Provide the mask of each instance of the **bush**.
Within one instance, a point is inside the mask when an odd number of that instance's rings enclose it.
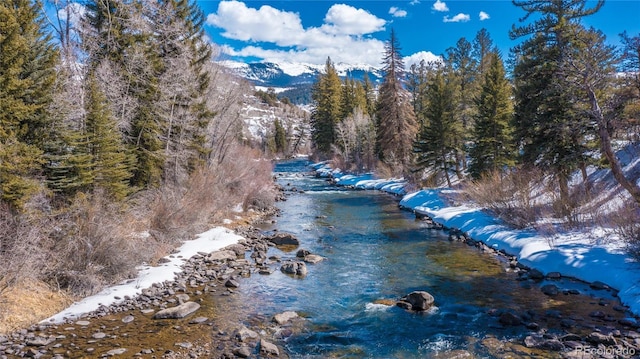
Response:
[[[478,180],[466,184],[462,191],[468,199],[491,211],[504,221],[517,228],[524,228],[536,222],[540,215],[540,209],[533,196],[535,188],[540,186],[543,181],[543,176],[541,172],[533,169],[520,169],[504,174],[494,172],[484,175]]]
[[[48,280],[60,288],[68,289],[73,295],[84,296],[94,294],[104,286],[130,277],[136,273],[136,266],[152,257],[154,253],[153,246],[149,246],[145,238],[131,238],[131,230],[125,221],[128,217],[127,212],[111,202],[100,192],[92,195],[78,194],[69,208],[56,217],[56,226],[52,234],[53,245],[50,249],[53,261],[48,269]]]
[[[637,259],[640,260],[640,209],[638,205],[631,200],[627,200],[627,202],[616,211],[610,214],[611,221],[614,231],[626,245],[629,253]]]
[[[275,200],[275,192],[273,191],[272,166],[271,162],[259,159],[259,153],[244,146],[236,145],[228,151],[234,155],[223,156],[219,162],[214,162],[207,167],[199,169],[192,174],[185,184],[178,186],[166,186],[157,191],[151,206],[151,222],[150,226],[154,234],[163,242],[173,242],[189,235],[206,229],[214,223],[220,222],[227,214],[240,206],[245,210],[252,208],[263,210],[272,205]]]
[[[42,250],[43,242],[46,237],[46,229],[49,221],[45,218],[27,213],[20,214],[13,212],[7,204],[0,204],[0,293],[25,278],[39,278],[42,268],[48,261],[48,254]]]

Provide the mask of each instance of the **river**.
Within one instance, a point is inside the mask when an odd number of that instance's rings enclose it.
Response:
[[[238,291],[242,303],[251,303],[243,309],[258,316],[269,317],[280,312],[292,310],[305,317],[305,327],[280,343],[293,358],[330,357],[413,358],[417,357],[436,358],[455,355],[492,358],[536,355],[546,357],[557,356],[553,352],[533,351],[521,345],[524,337],[534,331],[524,325],[504,326],[499,323],[497,313],[508,311],[527,317],[536,324],[560,335],[568,317],[577,322],[585,321],[593,310],[612,310],[608,304],[605,309],[602,301],[614,301],[610,293],[591,290],[586,284],[566,279],[552,281],[559,287],[575,289],[582,295],[561,294],[552,298],[541,293],[539,287],[547,282],[520,281],[506,260],[497,255],[484,253],[464,243],[449,241],[446,231],[432,229],[424,222],[416,219],[412,213],[398,209],[398,197],[374,191],[355,191],[335,187],[325,180],[308,175],[305,159],[276,164],[275,171],[279,183],[289,191],[288,200],[278,204],[282,214],[275,224],[262,227],[265,232],[276,230],[295,234],[301,241],[301,247],[327,258],[324,262],[308,266],[309,271],[305,278],[294,278],[277,271],[268,276],[254,275],[245,279]],[[387,299],[395,300],[415,290],[427,291],[435,297],[435,308],[427,313],[417,313],[375,303]],[[285,259],[295,257],[295,250],[287,252],[272,247],[269,253]],[[585,330],[593,328],[595,324],[585,322]],[[579,324],[573,331],[581,331]]]

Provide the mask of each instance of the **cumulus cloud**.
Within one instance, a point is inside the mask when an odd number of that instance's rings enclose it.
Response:
[[[439,0],[435,0],[437,1],[432,5],[432,10],[434,10],[440,12],[445,12],[449,11],[449,9],[445,2]]]
[[[490,19],[490,18],[489,14],[483,11],[480,11],[479,16],[480,21],[484,21],[485,20]]]
[[[444,16],[443,21],[444,22],[466,22],[470,21],[470,15],[468,14],[460,13],[451,18],[448,16]]]
[[[414,64],[418,65],[423,59],[426,64],[433,63],[442,63],[443,61],[442,57],[434,54],[428,51],[421,51],[411,55],[403,58],[403,60],[407,69]]]
[[[406,17],[408,13],[407,12],[407,11],[400,9],[396,7],[391,7],[389,10],[389,14],[390,14],[394,17]]]
[[[248,8],[244,3],[233,0],[231,1],[221,1],[218,6],[218,12],[207,15],[207,23],[226,30],[222,35],[231,39],[245,41],[258,41],[271,42],[281,46],[290,46],[294,45],[299,41],[298,36],[305,34],[298,13],[282,11],[267,5],[262,6],[258,9]]]
[[[207,24],[223,29],[222,36],[231,39],[252,43],[242,48],[222,47],[222,51],[230,56],[257,57],[269,62],[304,62],[323,65],[329,55],[334,62],[344,62],[374,66],[379,66],[381,56],[384,46],[383,42],[365,35],[384,30],[386,21],[375,16],[365,10],[342,4],[334,4],[328,11],[324,18],[324,24],[319,27],[304,28],[298,13],[284,11],[265,5],[258,8],[249,8],[245,3],[235,0],[219,2],[217,12],[207,15]]]
[[[328,11],[324,19],[325,23],[323,27],[326,32],[333,33],[351,35],[360,35],[367,34],[383,30],[386,21],[377,17],[365,10],[361,9],[357,9],[351,6],[343,4],[334,4]]]

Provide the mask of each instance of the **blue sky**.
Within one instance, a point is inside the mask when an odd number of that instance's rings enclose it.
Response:
[[[461,36],[472,42],[478,30],[485,27],[504,56],[516,42],[509,39],[508,31],[526,13],[507,0],[468,0],[344,1],[310,0],[271,1],[261,0],[227,0],[223,1],[197,0],[207,18],[206,29],[213,42],[219,45],[222,56],[247,61],[299,62],[323,64],[329,55],[335,63],[363,64],[378,67],[381,60],[383,42],[388,39],[390,29],[394,27],[408,65],[423,58],[432,59],[454,45]],[[588,26],[593,26],[603,31],[612,44],[619,44],[619,33],[625,30],[632,35],[640,34],[640,0],[608,0],[599,12],[582,20]]]

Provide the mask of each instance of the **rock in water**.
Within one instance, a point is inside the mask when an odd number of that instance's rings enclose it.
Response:
[[[267,238],[269,241],[276,245],[292,245],[296,246],[299,245],[299,240],[292,234],[287,233],[279,232]]]
[[[281,270],[283,273],[296,275],[301,276],[305,276],[307,273],[307,268],[305,263],[304,262],[296,261],[285,262],[281,267]]]
[[[260,341],[260,353],[269,356],[274,356],[278,357],[279,355],[279,350],[277,346],[276,345],[266,341],[262,338]]]
[[[434,301],[434,297],[430,294],[424,291],[414,291],[402,299],[411,305],[411,309],[417,311],[424,311],[428,309],[433,305]]]
[[[297,318],[298,316],[297,312],[292,311],[288,311],[274,315],[273,321],[280,325],[282,325],[293,319]]]
[[[308,263],[315,264],[320,262],[324,260],[324,257],[317,255],[313,254],[309,254],[304,257],[304,261]]]
[[[196,311],[200,308],[200,304],[193,302],[187,302],[182,304],[175,307],[165,309],[158,312],[153,316],[153,319],[178,319],[183,318]]]

